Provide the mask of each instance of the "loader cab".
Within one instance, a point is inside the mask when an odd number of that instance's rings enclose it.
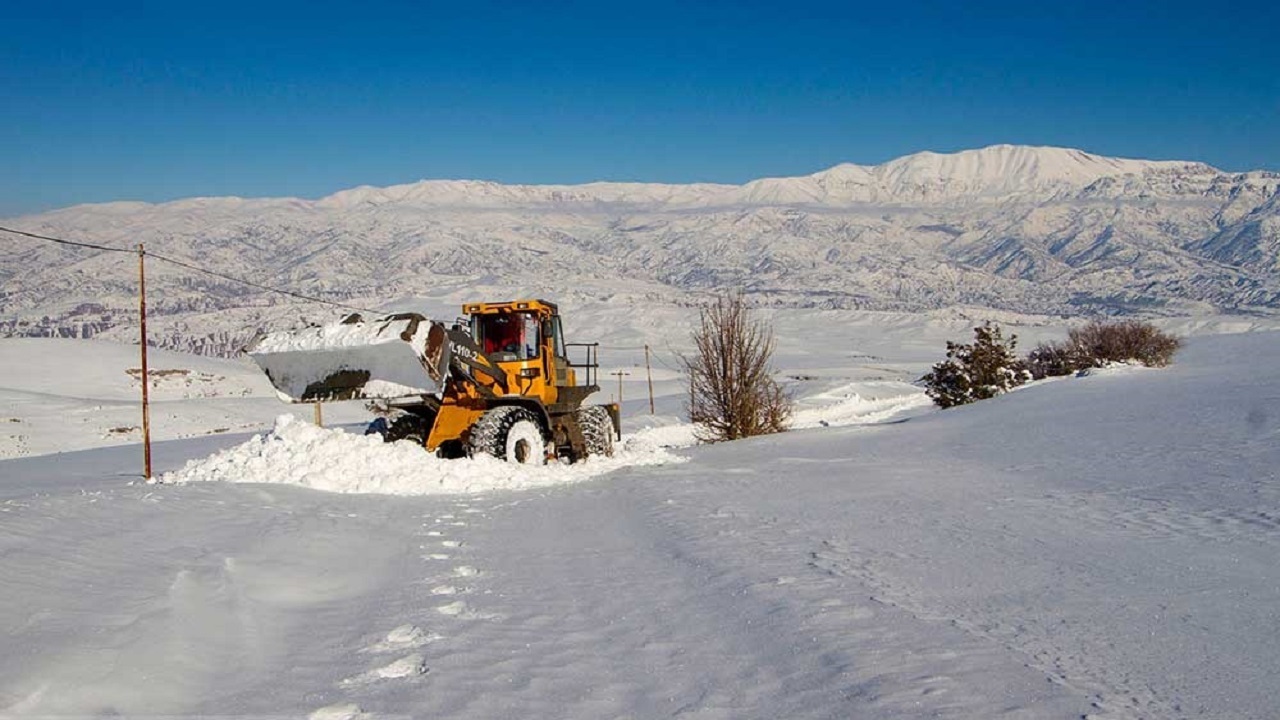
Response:
[[[469,317],[471,337],[486,356],[503,368],[523,396],[532,394],[554,397],[553,387],[573,387],[576,383],[576,376],[567,357],[568,348],[564,340],[560,317],[554,304],[540,300],[521,300],[501,303],[471,303],[463,305],[463,312]]]
[[[542,324],[535,312],[508,312],[510,313],[472,315],[472,336],[484,353],[496,362],[505,362],[536,359],[542,354],[541,347]]]

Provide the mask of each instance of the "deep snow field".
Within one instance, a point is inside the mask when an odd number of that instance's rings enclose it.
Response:
[[[1275,718],[1280,675],[1280,335],[1257,321],[1200,319],[1166,325],[1192,336],[1170,369],[1119,368],[1029,386],[994,400],[939,413],[910,381],[942,356],[945,339],[968,340],[973,318],[813,311],[769,313],[780,339],[776,366],[800,401],[792,433],[700,447],[680,416],[682,384],[673,353],[686,345],[689,317],[674,308],[641,315],[603,306],[573,309],[570,342],[594,328],[604,345],[603,400],[617,393],[615,370],[624,370],[624,443],[614,458],[529,470],[486,461],[440,461],[406,445],[374,442],[359,433],[366,414],[356,403],[325,406],[325,429],[311,425],[311,407],[283,405],[249,363],[156,353],[151,368],[168,370],[153,390],[157,484],[141,481],[138,423],[135,347],[82,341],[0,340],[0,481],[0,717],[143,715],[531,718]],[[1066,332],[1045,320],[1013,330],[1023,349]],[[643,361],[646,342],[653,347],[657,413],[649,415]]]

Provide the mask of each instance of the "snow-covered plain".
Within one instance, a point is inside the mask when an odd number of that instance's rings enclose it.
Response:
[[[779,321],[779,370],[801,399],[793,433],[713,446],[688,446],[689,429],[678,422],[680,377],[658,366],[658,413],[651,416],[636,373],[625,380],[627,445],[613,464],[546,469],[534,483],[503,466],[440,462],[359,437],[354,409],[335,431],[308,426],[309,408],[271,429],[271,417],[289,408],[220,361],[179,367],[222,377],[217,388],[244,388],[257,433],[205,433],[209,399],[172,397],[171,434],[203,435],[157,443],[154,463],[174,483],[140,483],[137,444],[0,460],[0,717],[67,715],[256,715],[328,717],[1063,718],[1275,718],[1280,658],[1280,334],[1195,335],[1170,369],[1116,369],[1037,385],[976,405],[936,413],[903,381],[919,374],[964,323],[833,313]],[[23,422],[61,429],[66,450],[114,441],[57,421],[72,407],[130,401],[127,372],[108,369],[83,344],[44,342],[41,363],[6,364],[9,397],[24,398]],[[639,324],[606,339],[617,347],[637,347],[655,338]],[[1044,326],[1018,329],[1025,342],[1062,333]],[[363,472],[386,485],[341,486]],[[33,348],[2,341],[5,360]],[[298,476],[313,455],[341,450]],[[335,493],[298,486],[323,477]],[[634,369],[642,353],[633,351],[617,366]],[[436,482],[449,473],[465,478],[454,487]],[[248,475],[257,443],[261,474]],[[58,403],[34,399],[56,388]]]
[[[0,458],[38,455],[141,441],[142,433],[139,403],[141,388],[140,356],[137,347],[111,342],[27,338],[0,340],[0,446]],[[153,349],[149,353],[152,438],[159,440],[256,430],[278,415],[283,407],[265,376],[249,361],[235,362]],[[365,416],[360,403],[341,403],[326,407],[327,418],[339,422],[351,422]]]

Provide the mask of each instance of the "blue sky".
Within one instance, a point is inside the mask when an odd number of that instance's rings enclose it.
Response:
[[[607,180],[743,182],[756,177],[807,174],[844,161],[872,164],[920,150],[951,151],[1000,143],[1059,145],[1117,156],[1204,161],[1227,170],[1280,168],[1280,3],[1270,2],[701,2],[502,2],[112,3],[47,1],[3,4],[0,21],[7,30],[0,56],[0,217],[86,202],[131,199],[157,201],[199,195],[316,197],[359,184],[387,185],[427,178],[472,178],[531,184]]]

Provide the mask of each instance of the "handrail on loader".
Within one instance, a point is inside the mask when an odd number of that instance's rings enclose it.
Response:
[[[599,354],[599,342],[595,343],[565,343],[566,352],[570,354],[569,361],[570,368],[586,370],[586,378],[585,385],[598,386]],[[576,364],[571,356],[570,349],[580,347],[585,349],[585,362]]]

